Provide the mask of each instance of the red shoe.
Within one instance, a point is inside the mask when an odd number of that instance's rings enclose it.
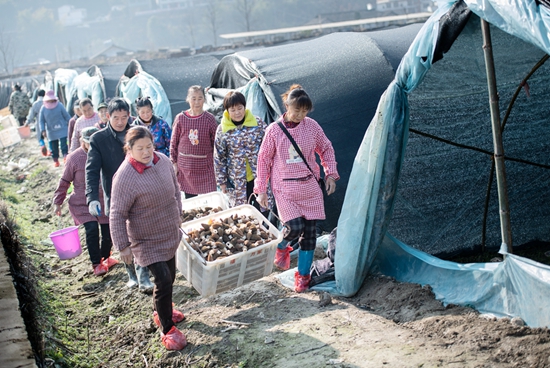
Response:
[[[64,164],[66,164],[67,156],[64,156],[63,161]]]
[[[173,309],[172,312],[172,320],[175,324],[180,322],[184,320],[185,318],[184,314],[182,312],[175,309]],[[160,327],[160,322],[157,311],[154,311],[153,314],[154,323],[158,326]]]
[[[119,263],[119,261],[111,257],[106,258],[108,259],[103,259],[102,262],[108,269],[112,268],[114,266]]]
[[[184,334],[175,327],[177,326],[173,326],[167,334],[161,333],[161,339],[163,344],[167,350],[180,350],[184,348],[187,344],[186,338]]]
[[[48,156],[48,151],[46,147],[47,146],[41,146],[41,152],[42,156],[46,156],[44,157]]]
[[[54,162],[54,167],[59,167],[60,165],[61,164],[57,161]]]
[[[107,266],[102,263],[94,265],[93,264],[93,269],[94,275],[98,276],[102,276],[106,274],[108,271],[108,270]]]
[[[274,265],[278,268],[282,270],[288,270],[290,267],[290,252],[294,249],[290,246],[285,247],[287,248],[281,249],[277,248],[275,256]]]
[[[309,284],[311,279],[311,275],[304,276],[300,275],[298,271],[296,271],[295,274],[295,279],[294,288],[297,293],[300,293],[305,291],[309,288]]]

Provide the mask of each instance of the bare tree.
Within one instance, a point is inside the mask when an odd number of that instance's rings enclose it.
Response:
[[[16,43],[13,37],[13,35],[8,32],[6,32],[3,26],[0,30],[0,65],[3,71],[10,75],[15,65],[17,56],[17,52]]]
[[[218,23],[220,18],[221,10],[221,4],[219,0],[206,0],[206,17],[208,25],[211,30],[213,34],[214,40],[214,46],[217,46],[217,41],[219,25]]]
[[[237,9],[240,14],[244,17],[246,27],[246,31],[249,32],[251,31],[251,25],[252,17],[253,13],[261,2],[261,0],[237,0]]]

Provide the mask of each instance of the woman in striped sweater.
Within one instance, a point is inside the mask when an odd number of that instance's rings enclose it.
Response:
[[[110,214],[111,234],[114,247],[120,252],[120,258],[126,263],[132,263],[132,257],[138,265],[148,268],[154,276],[153,305],[154,310],[153,317],[154,321],[161,329],[161,341],[168,350],[182,350],[187,342],[184,334],[176,328],[175,324],[185,319],[183,313],[174,309],[172,303],[172,289],[176,273],[175,254],[181,238],[181,197],[176,177],[170,161],[165,155],[154,151],[153,135],[145,126],[135,126],[127,131],[125,148],[128,155],[115,174],[112,185]]]

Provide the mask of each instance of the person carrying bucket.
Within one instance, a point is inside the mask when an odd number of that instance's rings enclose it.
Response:
[[[94,127],[90,127],[83,130],[80,138],[81,146],[73,152],[67,156],[67,159],[62,176],[55,192],[53,201],[55,208],[55,214],[61,217],[61,208],[66,196],[71,183],[73,184],[73,192],[68,201],[69,207],[69,211],[76,225],[82,224],[85,228],[87,249],[93,267],[93,271],[96,276],[101,276],[107,273],[109,269],[119,262],[110,256],[112,245],[109,226],[109,219],[106,215],[93,216],[89,214],[85,193],[85,168],[90,137],[100,129]],[[100,240],[100,230],[101,232],[101,243]]]
[[[89,213],[93,216],[99,216],[102,212],[108,217],[110,209],[112,181],[115,173],[125,158],[124,146],[126,133],[130,127],[129,105],[123,98],[112,98],[108,105],[108,114],[109,121],[106,127],[93,135],[90,140],[90,144],[86,164],[86,195]],[[125,267],[129,277],[127,287],[131,288],[138,286],[139,291],[149,294],[153,292],[154,285],[150,281],[149,268],[126,262]],[[104,206],[100,200],[100,187],[102,187],[105,201]]]

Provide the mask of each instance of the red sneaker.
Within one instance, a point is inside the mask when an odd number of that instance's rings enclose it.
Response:
[[[300,293],[305,291],[309,288],[309,284],[312,276],[308,275],[306,276],[300,275],[298,271],[296,271],[295,274],[295,279],[294,288],[297,293]]]
[[[173,323],[178,323],[184,320],[185,318],[184,314],[182,312],[175,309],[173,309],[172,312],[172,319]],[[158,326],[160,327],[160,322],[157,311],[154,311],[153,314],[154,323]]]
[[[47,146],[41,146],[41,152],[42,156],[46,156],[44,157],[48,156],[48,151],[46,147]]]
[[[66,155],[63,159],[63,163],[66,164],[67,157]]]
[[[287,248],[281,249],[277,248],[275,256],[274,265],[278,268],[282,270],[288,270],[290,267],[290,252],[294,249],[290,246],[285,247]]]
[[[119,261],[111,257],[107,257],[109,258],[102,260],[102,263],[109,269],[113,267],[114,266],[119,263]]]
[[[61,164],[57,161],[54,162],[54,167],[59,167],[60,165]]]
[[[163,344],[167,350],[180,350],[184,348],[187,344],[186,338],[184,334],[175,327],[177,326],[173,326],[167,334],[161,333],[161,339]]]
[[[108,272],[108,268],[102,263],[94,265],[93,264],[93,269],[94,275],[98,276],[102,276],[106,274]]]

